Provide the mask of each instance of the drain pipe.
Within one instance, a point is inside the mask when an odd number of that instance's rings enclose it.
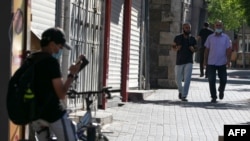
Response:
[[[121,90],[122,100],[123,102],[127,102],[128,100],[128,91],[127,93],[128,87],[129,74],[129,70],[130,52],[130,41],[131,23],[131,10],[132,0],[125,0],[124,5],[124,16],[123,23],[124,21],[123,30],[123,35],[122,52],[122,75]]]
[[[105,7],[105,23],[104,40],[104,47],[103,64],[103,77],[102,84],[103,82],[103,87],[106,87],[107,85],[108,74],[109,66],[109,55],[110,39],[110,30],[111,14],[111,6],[112,0],[106,0]],[[106,105],[107,101],[105,95],[106,94],[103,94],[102,99],[102,109],[106,109]]]

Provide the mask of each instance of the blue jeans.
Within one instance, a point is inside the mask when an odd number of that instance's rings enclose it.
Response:
[[[208,76],[209,85],[211,97],[213,99],[217,99],[216,86],[216,71],[218,72],[219,82],[219,87],[218,91],[221,93],[224,93],[225,88],[227,81],[227,74],[226,65],[218,66],[213,65],[209,65],[207,66]]]
[[[189,63],[181,65],[176,65],[175,68],[176,83],[177,83],[179,93],[183,94],[182,95],[182,97],[187,97],[189,89],[191,79],[192,71],[193,64],[192,63]],[[184,85],[183,87],[182,81],[184,78]]]

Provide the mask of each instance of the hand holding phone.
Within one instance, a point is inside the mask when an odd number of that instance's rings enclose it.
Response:
[[[89,62],[85,56],[84,55],[80,55],[78,58],[78,59],[75,64],[77,64],[75,65],[81,64],[80,67],[79,71],[81,71]]]

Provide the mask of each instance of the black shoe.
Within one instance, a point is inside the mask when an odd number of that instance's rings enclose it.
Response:
[[[200,77],[203,77],[204,75],[205,74],[200,74]]]
[[[221,101],[224,97],[224,91],[222,91],[220,85],[218,89],[219,93],[219,98]]]
[[[182,101],[188,102],[186,101],[189,101],[185,98],[187,97],[182,97],[181,100]]]
[[[217,102],[216,99],[212,99],[211,102],[212,103],[216,103]]]
[[[180,92],[178,96],[179,98],[180,100],[182,96],[182,95]]]
[[[219,98],[221,101],[224,97],[224,92],[220,92],[219,94]]]

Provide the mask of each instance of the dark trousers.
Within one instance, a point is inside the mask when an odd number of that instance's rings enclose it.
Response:
[[[225,88],[227,81],[227,70],[226,65],[219,66],[211,65],[207,65],[207,70],[209,85],[211,97],[213,99],[217,99],[216,86],[216,71],[217,71],[219,79],[219,87],[218,91],[221,93],[224,93]]]
[[[200,58],[199,65],[200,63],[200,74],[203,75],[204,75],[204,66],[203,61],[204,63],[204,57],[205,47],[201,47],[199,50]],[[205,74],[207,77],[207,70],[205,70]]]

